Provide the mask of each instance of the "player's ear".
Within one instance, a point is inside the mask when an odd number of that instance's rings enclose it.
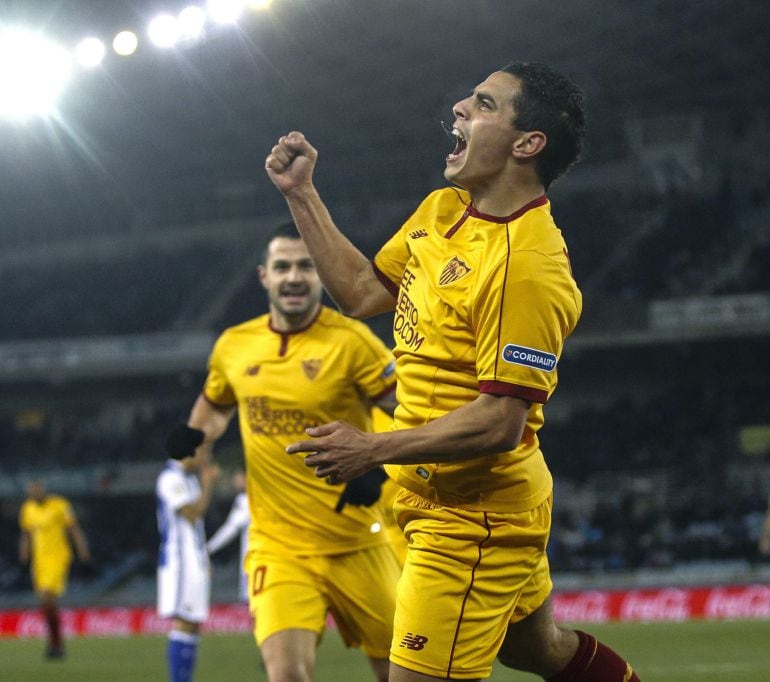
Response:
[[[261,283],[266,290],[268,288],[265,280],[266,278],[266,269],[264,265],[257,265],[257,273]]]
[[[512,148],[512,155],[519,160],[525,160],[533,157],[540,153],[545,147],[547,143],[547,136],[541,131],[527,131],[522,133],[514,142]]]

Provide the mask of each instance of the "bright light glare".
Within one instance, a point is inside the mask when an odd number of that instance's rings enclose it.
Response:
[[[130,56],[136,51],[138,44],[138,38],[132,31],[124,30],[115,35],[112,45],[115,53],[121,56]]]
[[[0,32],[0,116],[12,118],[22,118],[28,116],[49,114],[53,112],[57,98],[71,76],[72,68],[72,59],[70,54],[61,47],[28,30],[11,28]]]
[[[204,10],[197,6],[188,6],[181,11],[178,18],[178,25],[182,39],[192,40],[201,37],[204,30],[206,19],[206,14]]]
[[[180,31],[178,23],[176,18],[167,14],[161,14],[153,19],[148,26],[148,36],[155,45],[162,48],[168,48],[174,46],[179,39]]]
[[[245,7],[245,0],[208,0],[207,5],[207,11],[209,16],[214,22],[222,24],[236,22],[242,13]]]
[[[272,0],[250,0],[248,4],[250,8],[257,10],[264,10],[269,8],[272,4]]]
[[[102,61],[105,55],[105,47],[103,42],[97,38],[93,37],[89,37],[82,40],[75,48],[75,57],[79,64],[87,68],[98,66]]]

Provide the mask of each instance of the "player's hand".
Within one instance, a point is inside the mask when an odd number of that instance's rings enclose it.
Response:
[[[182,459],[194,456],[196,449],[203,442],[205,435],[203,431],[199,429],[191,427],[184,423],[179,423],[172,429],[167,438],[165,445],[166,454],[173,459]]]
[[[375,468],[360,476],[349,481],[346,485],[338,500],[335,510],[338,514],[343,510],[346,504],[350,504],[356,506],[364,506],[368,507],[373,505],[380,499],[382,484],[387,479],[387,475],[383,469],[379,468]]]
[[[286,135],[281,137],[271,151],[266,160],[265,165],[268,176],[277,188],[285,195],[298,187],[311,184],[313,172],[318,154],[316,149],[307,141],[302,133],[293,131]]]
[[[286,452],[290,454],[301,453],[309,453],[304,461],[307,466],[314,467],[316,477],[327,479],[333,484],[350,481],[362,475],[379,464],[373,457],[379,434],[366,433],[344,422],[335,422],[306,429],[306,433],[314,439],[295,443],[287,447]]]

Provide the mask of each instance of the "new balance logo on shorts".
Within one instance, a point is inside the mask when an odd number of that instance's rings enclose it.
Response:
[[[412,232],[408,235],[413,239],[418,239],[423,237],[427,237],[428,235],[427,231],[422,229],[418,229],[418,230]]]
[[[415,635],[411,633],[407,633],[402,640],[399,647],[405,647],[411,650],[416,651],[423,650],[425,645],[428,641],[428,637],[421,635]]]

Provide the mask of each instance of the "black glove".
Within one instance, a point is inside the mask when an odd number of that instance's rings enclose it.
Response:
[[[376,468],[348,482],[342,492],[335,508],[335,512],[339,513],[343,510],[346,504],[351,504],[357,506],[371,506],[378,501],[381,495],[381,487],[383,483],[388,477],[383,468]]]
[[[203,442],[205,435],[203,431],[199,429],[190,427],[186,424],[180,422],[172,430],[168,436],[165,445],[165,450],[168,456],[174,459],[182,459],[193,456],[197,447]]]

